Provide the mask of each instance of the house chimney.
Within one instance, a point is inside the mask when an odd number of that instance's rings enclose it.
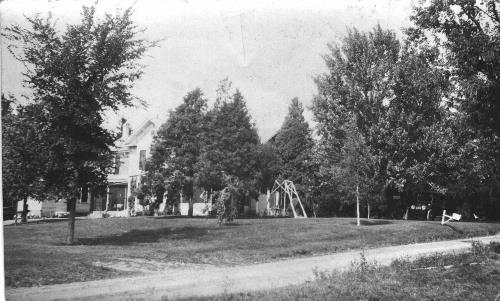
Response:
[[[131,127],[129,122],[128,122],[124,124],[123,128],[122,139],[125,140],[131,135],[132,131]]]

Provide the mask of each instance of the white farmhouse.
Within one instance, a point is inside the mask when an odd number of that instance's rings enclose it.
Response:
[[[155,135],[157,126],[152,120],[146,120],[136,129],[132,131],[129,124],[125,124],[122,138],[116,143],[116,154],[113,174],[108,175],[108,185],[105,193],[95,194],[91,196],[91,203],[90,210],[97,213],[105,211],[112,216],[129,216],[128,200],[145,170],[146,160],[150,155],[151,146]],[[136,199],[134,206],[136,211],[143,209],[139,205]]]
[[[105,212],[111,216],[128,216],[127,198],[131,195],[135,185],[139,180],[144,171],[146,160],[150,155],[150,151],[157,126],[152,120],[146,120],[137,129],[131,130],[129,123],[125,124],[123,134],[121,138],[116,144],[116,155],[114,165],[114,172],[108,176],[108,184],[106,188],[99,191],[83,188],[80,192],[80,198],[77,202],[76,207],[76,213],[79,215],[85,215],[91,213],[97,216],[101,215]],[[57,201],[52,201],[48,200],[41,202],[34,199],[28,199],[28,217],[48,217],[61,216],[67,214],[68,210],[66,200],[62,199]],[[18,201],[18,212],[22,211],[22,201]],[[139,211],[142,209],[136,201],[134,210]]]

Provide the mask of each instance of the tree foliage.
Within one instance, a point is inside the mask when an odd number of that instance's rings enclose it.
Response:
[[[313,110],[321,137],[316,158],[321,166],[319,174],[320,187],[342,187],[348,174],[356,175],[354,161],[348,159],[356,149],[366,149],[366,157],[376,161],[365,162],[370,171],[370,176],[359,177],[367,184],[360,193],[370,192],[363,197],[375,199],[381,205],[380,209],[387,214],[388,200],[382,201],[383,191],[391,188],[407,195],[411,203],[413,193],[420,191],[430,191],[444,195],[454,192],[471,192],[470,187],[479,184],[473,180],[481,169],[472,165],[480,166],[474,146],[474,137],[464,126],[462,113],[449,110],[447,105],[452,97],[452,86],[450,82],[449,71],[443,68],[443,59],[439,47],[424,39],[413,29],[407,30],[407,38],[401,46],[393,34],[376,27],[371,34],[350,32],[344,40],[341,48],[332,48],[332,54],[324,58],[331,73],[316,78],[319,93],[314,100]],[[344,190],[343,197],[349,200],[349,194]],[[364,92],[358,87],[372,87]],[[332,171],[339,176],[329,177]],[[376,55],[366,57],[369,52]],[[383,43],[376,42],[377,36]],[[355,125],[346,126],[354,121]],[[366,76],[373,73],[378,75]]]
[[[194,178],[196,171],[195,167],[198,162],[203,143],[202,136],[205,130],[207,101],[200,89],[195,89],[187,94],[183,99],[183,103],[174,110],[170,112],[167,121],[159,128],[152,147],[151,156],[148,166],[149,172],[157,172],[161,174],[165,180],[166,185],[165,189],[168,191],[171,198],[177,198],[174,196],[182,193],[189,201],[193,196],[193,192]]]
[[[338,185],[338,189],[344,196],[344,202],[351,203],[356,199],[357,207],[358,226],[360,216],[359,209],[360,203],[360,199],[367,203],[368,207],[370,201],[380,202],[383,183],[380,179],[380,164],[381,160],[377,157],[367,143],[365,138],[358,129],[356,120],[354,118],[344,125],[343,130],[346,134],[341,153],[341,160],[336,164],[330,167],[333,181]]]
[[[307,123],[303,115],[304,109],[298,99],[293,98],[289,107],[289,111],[281,128],[277,133],[273,144],[281,160],[280,177],[293,181],[302,190],[307,190],[309,179],[311,179],[312,170],[311,161],[311,156],[314,143],[311,136],[311,132]]]
[[[442,66],[451,72],[450,83],[453,87],[453,91],[448,98],[450,106],[462,114],[460,118],[466,122],[466,129],[470,136],[466,149],[474,160],[475,166],[468,169],[475,175],[476,181],[461,182],[463,186],[469,186],[469,190],[477,190],[478,185],[489,190],[490,200],[495,200],[496,216],[500,216],[500,203],[498,199],[500,192],[500,97],[500,53],[500,16],[498,12],[499,6],[498,1],[490,0],[455,0],[451,1],[432,1],[416,6],[412,19],[416,25],[412,30],[412,35],[422,40],[426,40],[430,33],[434,40],[444,51],[445,60]],[[461,176],[460,179],[472,179],[472,176]],[[493,210],[487,210],[490,214]]]
[[[196,89],[188,93],[184,98],[183,103],[170,113],[166,122],[160,127],[152,147],[152,156],[148,163],[150,172],[163,175],[163,183],[157,181],[157,185],[163,185],[169,199],[178,201],[181,195],[189,200],[193,199],[193,193],[195,186],[211,193],[230,187],[231,200],[236,200],[240,208],[252,197],[256,197],[260,188],[269,184],[272,173],[267,164],[272,164],[275,154],[260,145],[258,135],[255,126],[252,122],[242,94],[237,90],[233,93],[229,79],[224,79],[217,89],[217,98],[212,108],[207,109],[207,101],[200,89]]]
[[[324,59],[329,71],[315,78],[315,82],[318,88],[318,92],[313,101],[313,111],[315,119],[318,123],[318,133],[339,153],[345,134],[340,126],[349,122],[352,113],[357,121],[357,125],[363,135],[370,139],[367,134],[373,130],[386,110],[384,101],[392,96],[391,84],[400,48],[399,42],[396,38],[395,33],[377,26],[370,33],[363,33],[355,29],[350,30],[340,46],[328,44],[330,53],[325,55]],[[377,143],[377,141],[369,141],[369,143]]]
[[[500,93],[500,55],[498,51],[500,47],[500,18],[498,1],[490,0],[473,1],[469,0],[453,0],[449,1],[432,1],[427,5],[416,6],[412,19],[415,23],[417,32],[428,30],[443,37],[439,42],[447,51],[447,63],[455,76],[453,80],[459,87],[456,101],[460,109],[468,113],[470,125],[481,130],[485,134],[500,137],[500,101],[498,97]]]
[[[11,98],[6,97],[2,94],[2,175],[3,198],[4,206],[9,206],[17,209],[17,202],[21,200],[23,204],[22,221],[25,222],[27,214],[27,198],[44,197],[43,178],[47,162],[47,158],[44,152],[45,142],[43,136],[40,132],[43,128],[42,120],[39,119],[40,108],[37,104],[32,104],[24,106],[18,106],[15,110],[9,105],[14,102]]]
[[[260,141],[255,126],[252,122],[242,94],[237,90],[231,95],[224,81],[218,91],[225,91],[220,94],[214,106],[207,114],[206,130],[202,139],[203,143],[200,158],[198,162],[196,178],[197,184],[207,190],[220,190],[229,185],[227,179],[234,178],[238,180],[240,191],[244,197],[240,205],[258,194],[257,177],[259,162],[257,157]]]
[[[387,172],[388,181],[393,184],[401,190],[408,190],[415,189],[432,190],[437,187],[431,178],[433,172],[423,166],[428,164],[430,158],[441,150],[431,146],[429,139],[447,130],[444,122],[451,114],[443,104],[443,100],[449,91],[448,74],[440,68],[439,50],[434,46],[419,41],[407,40],[402,50],[394,71],[394,80],[391,86],[394,95],[387,104],[387,109],[381,123],[382,133],[381,137],[384,142],[381,149],[388,161]],[[450,139],[455,139],[455,135],[451,135]]]
[[[40,115],[44,125],[43,129],[44,139],[47,143],[46,151],[49,160],[44,177],[44,182],[56,198],[65,198],[70,204],[71,216],[70,220],[68,242],[72,244],[74,229],[74,206],[81,187],[101,185],[105,182],[112,160],[112,147],[116,139],[115,133],[103,127],[104,114],[135,103],[138,99],[129,92],[135,81],[141,77],[143,70],[140,60],[148,48],[155,45],[136,37],[142,32],[131,19],[132,9],[130,8],[112,15],[106,14],[103,19],[98,19],[94,7],[83,7],[80,23],[66,26],[64,32],[59,31],[50,16],[43,18],[39,15],[25,18],[30,26],[26,28],[16,25],[5,28],[3,34],[11,43],[8,48],[14,56],[26,66],[24,83],[32,91],[34,103],[41,107]]]
[[[318,88],[318,93],[313,100],[313,113],[318,125],[318,133],[320,137],[316,160],[320,167],[318,177],[321,181],[317,184],[319,188],[342,186],[337,180],[342,180],[342,176],[331,177],[332,170],[337,175],[359,169],[358,165],[348,166],[358,161],[349,159],[347,149],[355,147],[359,150],[363,149],[370,158],[380,160],[375,164],[380,170],[373,170],[373,175],[361,177],[367,181],[374,179],[381,181],[386,179],[374,175],[380,173],[388,162],[382,151],[386,141],[384,135],[384,120],[387,113],[387,101],[393,97],[394,93],[392,86],[394,81],[395,71],[399,56],[400,44],[393,32],[377,26],[370,33],[362,33],[355,29],[350,30],[340,46],[329,45],[330,53],[324,57],[329,72],[314,79]],[[351,200],[349,196],[344,194],[344,199]],[[354,191],[356,186],[348,185]],[[359,177],[355,173],[350,177]],[[371,162],[370,169],[375,168]],[[376,194],[371,198],[379,198]]]
[[[266,193],[268,189],[272,189],[274,182],[279,176],[281,171],[282,163],[280,156],[279,156],[275,147],[272,143],[262,143],[258,148],[256,153],[257,161],[256,181],[259,188],[260,192]]]

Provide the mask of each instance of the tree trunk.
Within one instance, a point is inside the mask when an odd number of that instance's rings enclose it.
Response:
[[[68,234],[66,242],[70,245],[74,243],[74,239],[75,219],[76,203],[76,199],[71,197],[68,201],[69,210],[68,227]]]
[[[96,206],[95,203],[95,192],[92,188],[90,191],[90,197],[89,204],[90,212],[93,212],[94,211]]]
[[[23,208],[21,216],[21,223],[26,223],[27,221],[28,208],[27,201],[28,197],[26,195],[23,200]]]
[[[360,226],[360,213],[359,196],[359,185],[356,185],[356,198],[357,204],[356,202],[357,210],[357,226]]]
[[[367,203],[367,219],[370,219],[370,205],[371,204]]]
[[[194,199],[190,198],[188,200],[189,205],[188,214],[189,217],[193,217],[193,200]]]

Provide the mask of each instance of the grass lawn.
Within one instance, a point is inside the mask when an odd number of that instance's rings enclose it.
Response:
[[[428,257],[423,257],[413,262],[406,260],[399,260],[394,262],[389,266],[380,266],[362,259],[345,272],[317,273],[315,281],[297,286],[292,286],[269,291],[261,291],[249,293],[232,294],[184,299],[201,301],[218,300],[344,300],[472,300],[499,300],[500,294],[500,244],[492,244],[488,246],[477,245],[472,248],[471,253],[444,255],[436,255]]]
[[[204,264],[231,265],[269,261],[299,256],[307,256],[356,249],[475,236],[491,235],[500,232],[500,223],[455,223],[450,226],[442,226],[437,222],[389,220],[366,220],[361,227],[356,227],[354,218],[288,219],[239,219],[232,225],[217,227],[215,219],[207,219],[135,217],[131,218],[118,218],[77,220],[76,227],[77,244],[69,246],[63,244],[67,229],[66,221],[4,227],[5,274],[7,287],[28,286],[72,282],[114,277],[131,273],[94,265],[95,262],[108,262],[132,258],[179,265],[188,264]]]

